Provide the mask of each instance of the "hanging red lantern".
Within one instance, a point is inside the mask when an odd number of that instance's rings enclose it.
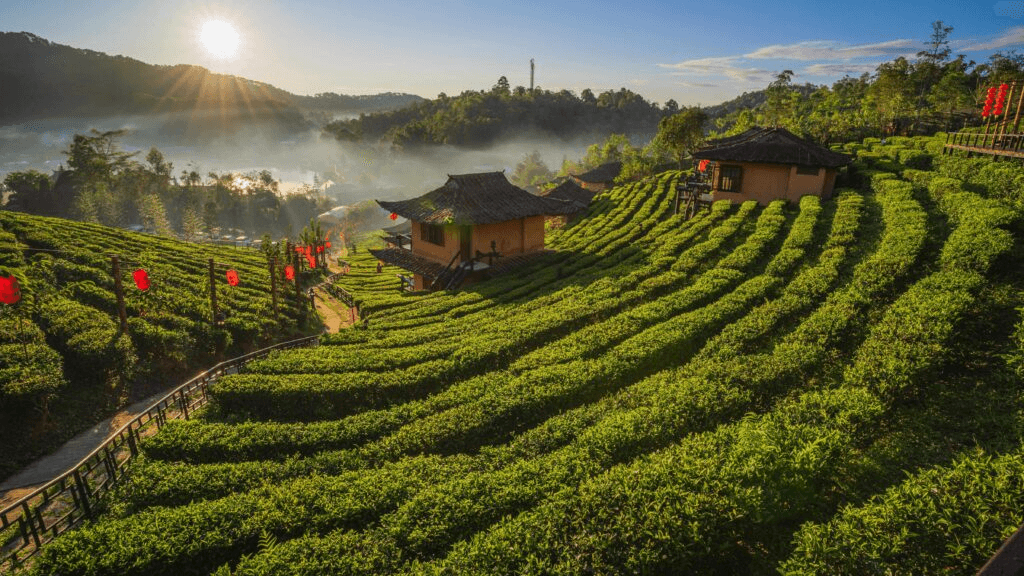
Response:
[[[310,268],[316,268],[316,261],[315,257],[307,253],[306,258]]]
[[[233,269],[229,269],[226,273],[226,277],[229,285],[233,286],[237,286],[239,282],[239,277],[237,272]]]
[[[322,246],[317,246],[317,253],[322,253],[324,250],[324,246],[320,245]]]
[[[307,257],[311,255],[311,247],[309,246],[304,246],[304,253]]]
[[[293,265],[286,265],[284,269],[285,277],[288,280],[294,280],[295,276],[295,271]]]
[[[139,290],[144,291],[148,290],[150,286],[150,281],[147,272],[143,269],[139,269],[134,271],[132,276],[136,286]]]
[[[330,241],[326,241],[325,244],[326,248],[331,248],[331,243]]]
[[[11,305],[16,303],[21,299],[20,286],[16,277],[12,276],[5,277],[0,277],[0,302]]]
[[[396,213],[391,213],[389,216],[389,217],[392,221],[397,220],[398,216]]]
[[[705,172],[709,163],[709,159],[703,159],[699,162],[698,169],[701,172]]]

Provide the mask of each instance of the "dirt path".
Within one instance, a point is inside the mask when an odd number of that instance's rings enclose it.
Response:
[[[134,417],[162,398],[169,391],[165,390],[127,406],[113,416],[84,431],[68,441],[53,453],[37,460],[27,467],[0,482],[0,509],[4,508],[56,477],[71,469],[118,429]]]
[[[353,316],[348,307],[342,302],[336,299],[324,290],[315,290],[315,303],[316,309],[328,332],[334,333],[353,324]],[[333,273],[340,272],[341,268],[337,264],[337,255],[332,255],[328,260],[328,269]],[[347,249],[343,249],[340,253],[341,258],[347,255]]]

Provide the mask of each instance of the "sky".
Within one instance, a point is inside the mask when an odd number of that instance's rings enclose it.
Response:
[[[937,19],[954,28],[949,37],[952,52],[982,63],[995,51],[1024,50],[1024,0],[907,2],[871,0],[840,4],[799,0],[786,3],[740,0],[724,3],[569,0],[449,0],[433,1],[379,0],[355,2],[344,0],[177,1],[173,0],[0,0],[0,31],[27,31],[56,43],[126,56],[154,64],[196,64],[214,71],[266,82],[296,94],[406,92],[428,97],[490,88],[504,75],[512,86],[529,86],[529,59],[536,60],[535,85],[548,90],[617,90],[623,86],[659,103],[672,99],[683,105],[712,105],[764,87],[782,70],[792,70],[794,83],[830,84],[846,75],[857,76],[899,56],[912,57],[923,48]],[[201,29],[210,21],[226,22],[237,31],[238,43],[232,56],[216,55],[203,43]]]

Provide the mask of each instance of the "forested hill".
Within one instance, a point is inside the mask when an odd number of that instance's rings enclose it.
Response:
[[[272,116],[297,125],[302,122],[301,109],[360,112],[401,107],[422,99],[416,95],[389,93],[366,96],[349,96],[333,94],[298,96],[268,84],[234,76],[213,73],[202,67],[182,64],[173,66],[152,65],[133,59],[54,43],[27,32],[0,32],[0,124],[10,124],[33,118],[68,115],[87,116],[158,113],[212,108],[241,110],[256,116]]]
[[[709,119],[714,120],[745,109],[754,110],[764,106],[768,100],[768,93],[766,89],[750,92],[746,92],[728,101],[716,105],[703,108]],[[801,85],[791,85],[791,89],[799,93],[802,98],[806,98],[821,87],[808,83]]]
[[[468,147],[486,146],[504,138],[527,134],[571,140],[602,140],[611,133],[623,134],[640,139],[650,138],[656,133],[659,120],[678,111],[678,105],[670,100],[664,107],[624,88],[595,95],[589,88],[577,95],[569,90],[554,92],[538,88],[531,91],[522,86],[511,89],[503,76],[491,90],[467,91],[453,98],[442,93],[438,97],[403,109],[366,115],[357,119],[333,122],[324,128],[341,140],[376,142],[382,139],[400,147],[414,147],[420,145],[449,144]]]

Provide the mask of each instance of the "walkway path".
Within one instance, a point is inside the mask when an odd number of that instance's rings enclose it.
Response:
[[[54,452],[37,460],[27,467],[0,482],[0,510],[4,508],[75,466],[105,440],[131,419],[151,406],[170,391],[165,390],[147,398],[134,403],[124,408],[111,417],[82,432],[67,442]]]

